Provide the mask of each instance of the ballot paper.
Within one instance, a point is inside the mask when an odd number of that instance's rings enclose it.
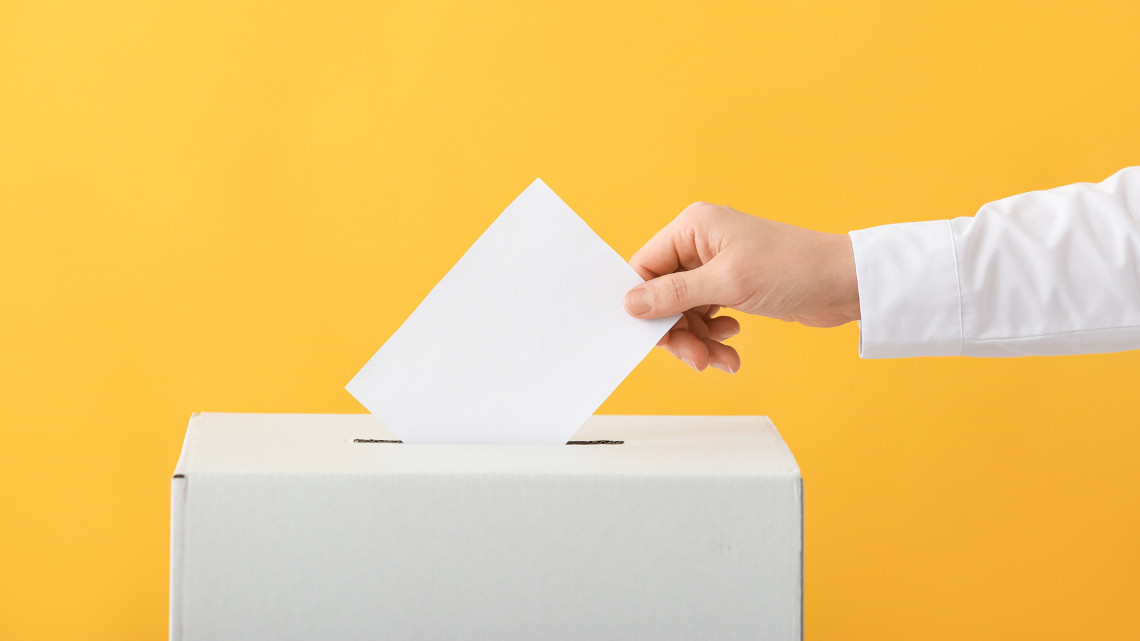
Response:
[[[508,206],[347,385],[346,390],[405,443],[492,443],[563,444],[577,431],[680,317],[637,320],[624,311],[624,294],[643,279],[539,178]]]

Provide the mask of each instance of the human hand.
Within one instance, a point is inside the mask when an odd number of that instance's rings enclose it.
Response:
[[[629,263],[647,282],[630,290],[625,296],[626,311],[637,318],[657,318],[679,313],[684,315],[658,344],[700,372],[710,365],[733,374],[741,365],[737,351],[722,342],[741,331],[738,321],[730,316],[716,314],[721,307],[816,327],[834,327],[859,318],[859,302],[853,250],[848,235],[817,232],[744,214],[728,207],[699,202],[688,207],[635,254]]]

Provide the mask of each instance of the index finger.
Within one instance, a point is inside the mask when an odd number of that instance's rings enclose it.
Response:
[[[630,258],[630,265],[643,279],[648,280],[683,269],[692,269],[702,264],[695,246],[692,234],[686,233],[682,213],[658,232],[640,249]]]

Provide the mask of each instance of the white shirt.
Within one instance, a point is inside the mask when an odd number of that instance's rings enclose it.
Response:
[[[860,354],[864,359],[921,356],[1011,356],[1073,354],[1140,349],[1140,167],[1130,167],[1097,184],[1082,183],[1009,197],[983,206],[974,217],[890,225],[849,232],[854,249],[861,309]]]

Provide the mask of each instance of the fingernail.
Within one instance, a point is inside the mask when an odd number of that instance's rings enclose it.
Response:
[[[699,371],[694,361],[690,359],[686,358],[682,358],[683,362],[684,362],[690,367],[695,370]]]
[[[713,367],[730,374],[735,374],[734,370],[731,367],[724,363],[718,362],[713,362],[712,365]]]
[[[639,286],[630,290],[625,297],[625,307],[630,314],[637,315],[643,314],[649,312],[651,308],[650,292],[646,286]]]

